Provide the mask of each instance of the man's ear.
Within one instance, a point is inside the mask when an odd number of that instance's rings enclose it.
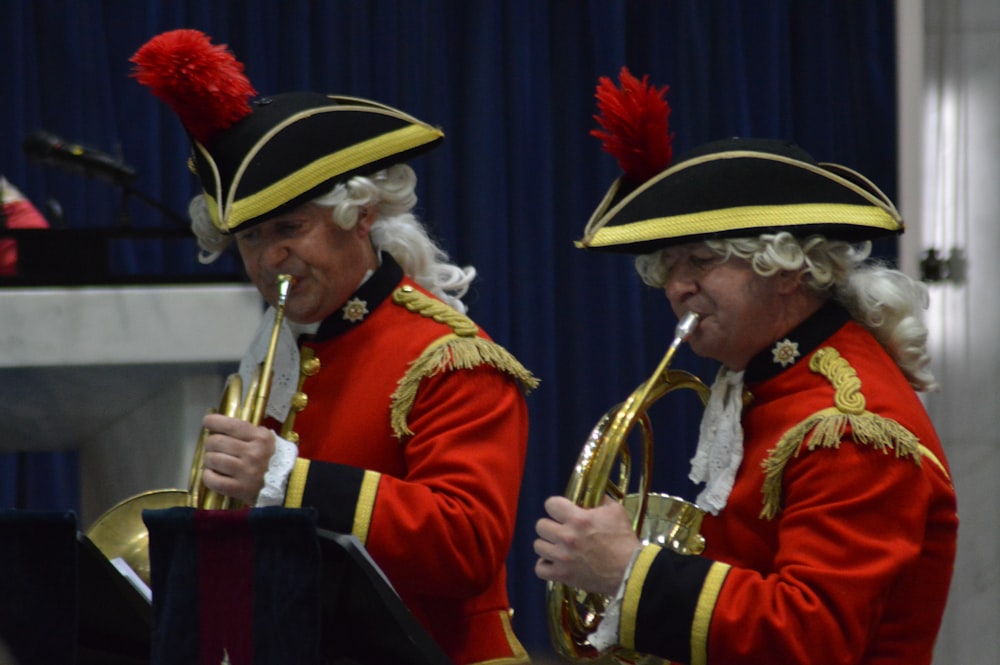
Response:
[[[778,293],[784,295],[788,295],[798,290],[803,284],[804,276],[801,271],[795,271],[783,270],[775,275]]]
[[[372,226],[376,219],[376,211],[375,207],[371,205],[367,205],[360,209],[359,212],[358,220],[355,226],[355,230],[364,237],[368,236]]]

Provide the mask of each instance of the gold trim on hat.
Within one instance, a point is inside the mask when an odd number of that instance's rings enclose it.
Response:
[[[211,221],[220,231],[226,232],[220,221],[224,214],[220,200],[215,197],[212,192],[203,189],[203,194]],[[221,191],[221,177],[216,162],[206,148],[199,142],[192,139],[192,144],[197,151],[202,155],[204,161],[210,168],[212,173],[215,193]],[[193,173],[198,174],[197,168],[192,168]]]
[[[214,159],[209,151],[198,142],[192,142],[212,171],[215,192],[203,190],[213,224],[223,233],[230,233],[247,221],[266,214],[331,179],[378,161],[437,141],[444,136],[443,131],[393,107],[361,98],[330,95],[331,106],[304,109],[272,127],[256,141],[244,156],[226,192],[221,192],[221,177]],[[261,190],[238,200],[236,196],[243,176],[255,157],[279,133],[291,125],[307,117],[327,113],[341,113],[345,112],[390,116],[409,124],[397,130],[351,145],[308,164]]]
[[[899,228],[899,220],[885,210],[867,205],[817,203],[737,207],[649,219],[628,224],[600,227],[590,237],[576,244],[581,247],[604,247],[630,244],[663,239],[678,238],[744,230],[758,232],[763,228],[774,228],[832,224],[848,224],[853,226],[894,230]]]
[[[411,125],[392,132],[363,141],[314,161],[262,190],[236,201],[232,200],[241,171],[231,189],[229,206],[222,227],[226,231],[232,231],[246,221],[265,214],[339,174],[346,173],[383,159],[431,142],[438,139],[443,133],[429,126],[417,126]]]
[[[850,224],[893,231],[903,228],[902,217],[889,198],[866,177],[850,168],[834,163],[813,164],[785,156],[753,150],[731,150],[698,156],[673,165],[642,184],[609,209],[621,184],[620,178],[614,182],[586,224],[583,238],[574,244],[578,247],[603,247],[655,240],[660,240],[725,231],[777,226],[792,226],[806,224]],[[643,192],[676,173],[706,163],[723,160],[747,158],[777,162],[810,172],[851,191],[874,206],[870,211],[865,205],[821,203],[810,204],[750,206],[706,211],[641,221],[608,227],[609,222]],[[802,211],[815,209],[844,210],[839,217],[830,216],[825,219],[810,218],[794,221],[784,219],[784,214],[793,209]],[[776,219],[762,219],[761,214],[765,210]],[[871,190],[861,186],[851,178],[864,182]],[[845,215],[847,207],[858,211]],[[649,225],[656,225],[656,232],[651,230]],[[720,216],[718,221],[711,221],[714,216]],[[704,227],[695,226],[704,222]]]

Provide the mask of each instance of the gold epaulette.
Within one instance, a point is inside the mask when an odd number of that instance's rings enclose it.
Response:
[[[410,365],[391,398],[391,424],[397,438],[413,434],[407,423],[421,380],[443,372],[471,368],[486,364],[516,379],[527,393],[538,386],[539,382],[510,352],[494,342],[478,336],[479,328],[471,319],[442,302],[408,286],[402,286],[394,292],[392,298],[393,302],[421,315],[447,325],[451,328],[453,334],[447,334],[432,342]]]
[[[896,458],[910,458],[919,466],[925,455],[933,457],[916,436],[896,421],[867,411],[865,398],[861,391],[861,382],[854,368],[833,347],[823,347],[814,354],[809,363],[809,368],[829,380],[835,389],[834,406],[816,412],[785,433],[762,465],[766,479],[762,487],[763,501],[762,518],[771,519],[780,511],[783,473],[790,459],[797,457],[804,443],[807,452],[819,448],[838,448],[847,428],[851,429],[850,438],[855,444],[869,445],[883,453],[894,452]]]

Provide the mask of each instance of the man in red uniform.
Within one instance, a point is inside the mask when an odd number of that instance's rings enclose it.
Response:
[[[871,238],[902,232],[903,223],[893,204],[870,181],[842,166],[818,163],[802,149],[783,141],[730,139],[705,145],[643,180],[621,178],[589,222],[580,246],[636,254],[638,272],[646,283],[662,289],[677,317],[693,312],[700,318],[689,342],[696,353],[721,363],[702,422],[690,478],[705,485],[695,502],[706,512],[701,532],[707,545],[698,557],[639,541],[621,504],[612,501],[588,510],[561,496],[546,500],[547,517],[537,522],[536,572],[541,578],[609,596],[609,609],[589,640],[595,650],[625,649],[691,664],[930,664],[951,578],[958,529],[955,496],[941,443],[915,391],[934,388],[919,311],[926,304],[926,288],[898,271],[868,260]]]
[[[8,182],[4,177],[0,175],[0,232],[4,229],[37,228],[47,228],[48,224],[46,220],[30,201],[25,198],[19,190]],[[16,239],[0,237],[0,276],[12,276],[16,274],[17,268],[17,252]]]
[[[414,215],[416,176],[405,161],[438,145],[443,132],[394,108],[368,100],[304,92],[247,100],[255,93],[230,55],[196,31],[180,30],[155,37],[134,56],[137,78],[173,107],[192,136],[194,169],[204,190],[189,207],[206,262],[213,259],[234,239],[249,276],[269,304],[276,304],[279,274],[292,276],[265,425],[216,414],[205,417],[204,486],[249,505],[316,508],[320,527],[356,536],[385,573],[406,605],[455,664],[529,662],[528,656],[511,629],[504,561],[511,544],[526,447],[528,420],[524,395],[538,380],[466,316],[462,299],[476,271],[452,265]],[[244,367],[256,367],[270,336],[273,314],[248,353]],[[191,101],[203,99],[187,89],[201,78],[211,82],[209,100],[225,108],[204,109]],[[200,63],[224,61],[230,78],[222,85]]]

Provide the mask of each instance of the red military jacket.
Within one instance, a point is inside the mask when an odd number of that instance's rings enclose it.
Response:
[[[743,413],[744,457],[728,502],[718,516],[706,516],[702,531],[708,544],[702,556],[683,556],[651,545],[643,549],[627,584],[620,628],[624,646],[681,662],[701,664],[915,665],[930,663],[950,585],[957,540],[956,499],[942,447],[921,402],[887,352],[839,306],[829,305],[749,365],[744,378],[753,400]]]
[[[314,338],[302,344],[319,360],[319,370],[303,381],[308,404],[294,419],[301,456],[290,479],[285,505],[316,507],[319,527],[358,536],[409,608],[456,665],[468,663],[527,663],[528,655],[512,631],[506,587],[505,561],[512,539],[529,427],[523,388],[533,388],[538,381],[505,350],[490,340],[473,322],[424,291],[407,277],[391,257],[383,254],[383,265],[348,301],[343,310],[325,320]]]

